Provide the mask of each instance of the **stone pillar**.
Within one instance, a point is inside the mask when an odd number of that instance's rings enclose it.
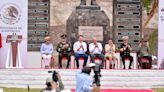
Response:
[[[118,49],[123,42],[122,38],[123,36],[127,36],[131,39],[129,39],[129,43],[130,43],[133,49],[133,51],[136,51],[137,49],[136,47],[139,45],[141,37],[142,37],[142,9],[141,0],[127,0],[129,1],[125,0],[120,1],[116,0],[113,0],[113,29],[114,37],[114,41],[116,45],[117,48],[118,46]]]

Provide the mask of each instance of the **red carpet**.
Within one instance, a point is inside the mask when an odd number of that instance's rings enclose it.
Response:
[[[145,89],[146,90],[142,89],[144,90],[137,89],[139,90],[131,89],[110,89],[108,90],[101,90],[101,92],[154,92],[154,91],[150,89],[151,90],[147,90]],[[72,90],[72,92],[75,92],[75,90]]]

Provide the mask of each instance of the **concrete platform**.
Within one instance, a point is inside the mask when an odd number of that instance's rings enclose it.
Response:
[[[101,88],[104,89],[138,89],[157,88],[163,88],[164,86],[164,70],[102,70],[101,84]],[[45,87],[45,81],[47,77],[51,77],[51,74],[48,73],[49,69],[1,69],[0,72],[0,87],[10,87],[23,88],[27,88],[29,84],[30,88],[41,88]],[[62,79],[66,89],[75,89],[76,82],[75,75],[78,70],[74,69],[56,69],[57,72],[58,70],[62,77]],[[93,77],[93,72],[92,75]]]

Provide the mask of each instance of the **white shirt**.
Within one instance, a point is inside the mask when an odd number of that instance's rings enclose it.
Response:
[[[89,50],[91,54],[101,54],[103,49],[102,46],[102,44],[98,42],[97,43],[97,48],[96,45],[94,43],[90,43],[89,46]]]
[[[80,43],[79,41],[75,42],[73,46],[73,49],[75,53],[77,53],[77,54],[85,54],[86,51],[87,51],[87,44],[85,42],[82,42]],[[79,47],[82,46],[82,47]],[[83,47],[83,48],[82,48]]]

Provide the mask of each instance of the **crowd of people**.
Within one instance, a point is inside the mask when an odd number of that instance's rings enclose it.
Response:
[[[105,63],[109,63],[110,66],[108,67],[111,69],[115,68],[115,64],[118,60],[117,56],[116,55],[116,49],[117,49],[112,39],[109,39],[107,43],[104,47],[103,47],[102,43],[97,41],[96,37],[93,37],[91,43],[87,44],[83,39],[83,36],[81,35],[79,36],[78,41],[77,40],[74,44],[70,44],[70,43],[66,41],[66,37],[68,37],[64,34],[65,35],[61,35],[61,42],[59,42],[56,48],[56,51],[59,53],[58,58],[58,67],[61,68],[62,68],[62,61],[63,57],[67,58],[67,63],[66,68],[68,68],[70,67],[71,55],[73,55],[74,55],[76,63],[76,67],[79,68],[79,59],[82,58],[84,59],[83,67],[86,66],[86,65],[88,61],[88,57],[90,56],[90,62],[94,63],[96,58],[100,59],[101,63],[101,68],[104,68]],[[123,38],[122,36],[123,42],[118,49],[120,53],[121,60],[123,65],[123,69],[125,69],[125,60],[128,58],[130,62],[128,68],[130,69],[132,68],[133,58],[131,55],[132,48],[128,41],[129,39],[129,37],[128,36],[124,36]],[[150,64],[149,68],[151,67],[152,61],[149,47],[146,40],[145,39],[141,39],[139,46],[137,47],[137,51],[136,51],[138,59],[138,67],[141,68],[142,66],[142,58],[144,58],[148,59]],[[53,50],[54,50],[52,42],[51,44],[51,39],[48,35],[48,37],[45,37],[45,43],[42,44],[40,50],[41,51],[43,60],[45,64],[45,68],[49,68],[49,66],[52,56]],[[73,51],[73,54],[72,53]]]

